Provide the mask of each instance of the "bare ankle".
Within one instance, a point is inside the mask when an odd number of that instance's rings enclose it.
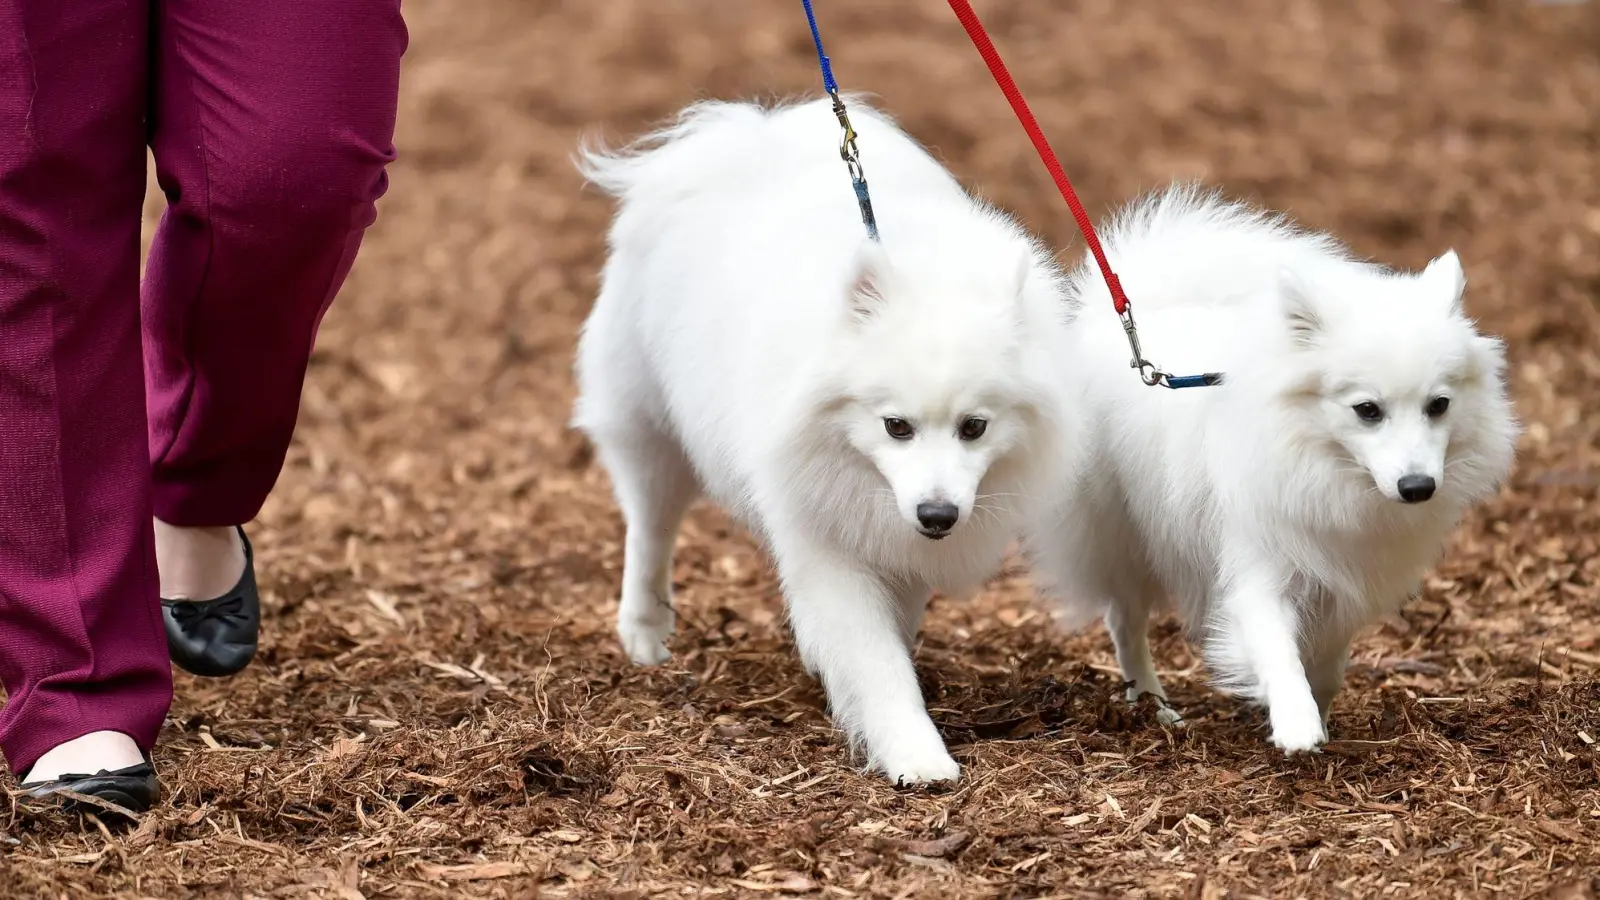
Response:
[[[155,519],[155,542],[162,597],[166,599],[204,601],[224,595],[233,588],[243,574],[246,562],[242,540],[235,527],[180,527]]]
[[[97,731],[63,743],[44,753],[21,779],[22,784],[54,780],[69,774],[92,775],[102,770],[113,771],[137,765],[144,761],[142,752],[133,739],[127,735],[117,731]]]

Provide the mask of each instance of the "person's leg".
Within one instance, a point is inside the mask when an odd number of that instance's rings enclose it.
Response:
[[[123,769],[153,745],[172,698],[171,674],[157,600],[138,307],[140,216],[144,186],[148,0],[0,0],[0,676],[9,698],[0,714],[0,747],[13,771],[30,781],[93,768]]]
[[[306,367],[320,319],[346,277],[387,182],[384,168],[392,160],[400,59],[408,40],[397,0],[345,0],[310,7],[285,0],[221,4],[204,0],[157,0],[153,151],[168,204],[151,251],[143,292],[144,342],[158,554],[164,597],[197,600],[216,597],[235,583],[244,567],[241,537],[234,527],[253,520],[277,479],[294,429]]]

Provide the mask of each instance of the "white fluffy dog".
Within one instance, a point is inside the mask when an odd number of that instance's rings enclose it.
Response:
[[[1145,628],[1153,605],[1174,601],[1219,685],[1267,704],[1273,743],[1289,753],[1313,750],[1325,741],[1328,707],[1340,688],[1352,636],[1413,594],[1469,505],[1493,493],[1509,471],[1519,430],[1503,385],[1504,347],[1478,332],[1462,310],[1463,271],[1453,250],[1416,273],[1395,272],[1355,259],[1331,239],[1193,188],[1179,186],[1132,204],[1108,230],[1108,254],[1133,299],[1145,353],[1171,373],[1225,372],[1222,386],[1173,390],[1145,386],[1129,368],[1127,348],[1100,274],[1086,262],[1068,276],[1082,309],[1069,356],[1084,373],[1073,381],[1088,417],[1084,469],[1061,508],[1029,536],[1029,548],[1041,586],[1080,616],[1104,615],[1132,699],[1145,692],[1166,701],[1152,665]]]
[[[947,171],[893,123],[856,101],[852,109],[870,179],[883,244],[867,240],[836,142],[839,128],[826,100],[770,109],[717,101],[692,106],[672,125],[615,154],[583,150],[579,168],[619,202],[599,297],[582,333],[575,367],[580,392],[573,423],[589,435],[610,475],[627,527],[618,631],[627,654],[640,665],[664,662],[675,619],[670,596],[673,546],[684,510],[702,490],[750,528],[774,556],[803,663],[825,686],[834,718],[878,770],[903,783],[957,778],[959,771],[925,709],[909,654],[931,590],[960,595],[982,585],[1034,512],[1028,498],[1059,498],[1072,463],[1063,346],[1070,317],[1061,270],[1016,224],[970,197]]]

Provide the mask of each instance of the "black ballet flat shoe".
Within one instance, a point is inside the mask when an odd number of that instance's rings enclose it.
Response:
[[[36,808],[51,807],[72,812],[92,813],[102,818],[126,819],[128,813],[140,814],[149,810],[160,799],[160,785],[154,770],[149,761],[114,771],[101,770],[94,775],[68,774],[50,781],[24,783],[18,786],[24,792],[26,804]]]
[[[242,528],[238,528],[245,554],[245,568],[237,584],[223,596],[206,601],[162,600],[162,613],[172,661],[183,670],[200,677],[228,677],[241,671],[252,661],[257,649],[260,620],[260,601],[255,577],[252,547]]]

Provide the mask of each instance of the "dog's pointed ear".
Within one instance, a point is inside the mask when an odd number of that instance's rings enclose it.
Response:
[[[1034,261],[1034,252],[1032,247],[1024,244],[1017,254],[1010,284],[1012,296],[1020,302],[1033,269]]]
[[[851,314],[858,321],[864,321],[872,317],[886,300],[888,283],[892,275],[887,255],[877,240],[867,239],[858,247],[852,263],[852,271],[847,297]]]
[[[1460,315],[1463,311],[1463,296],[1466,279],[1462,265],[1456,252],[1452,249],[1439,257],[1431,261],[1418,277],[1430,295],[1439,301],[1447,303],[1450,315]]]
[[[1027,315],[1025,298],[1027,285],[1033,271],[1034,263],[1034,252],[1032,246],[1024,245],[1017,254],[1008,283],[1008,289],[1012,304],[1013,313],[1019,326],[1026,322]]]
[[[1286,267],[1280,267],[1277,276],[1281,308],[1292,339],[1297,346],[1310,347],[1323,329],[1323,323],[1317,308],[1313,290],[1297,272]]]
[[[1472,340],[1470,353],[1473,366],[1478,374],[1496,378],[1502,377],[1506,369],[1507,363],[1505,356],[1506,350],[1506,343],[1498,337],[1483,335],[1475,335]]]

